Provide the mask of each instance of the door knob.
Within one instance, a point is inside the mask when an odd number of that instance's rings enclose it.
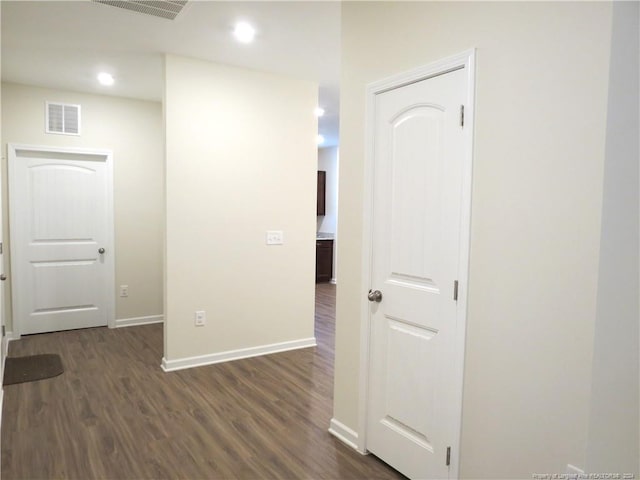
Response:
[[[99,254],[103,254],[105,253],[105,249],[103,248],[99,248],[98,251]]]
[[[0,274],[0,281],[5,281],[7,278],[6,274],[2,273],[4,274]]]
[[[381,302],[382,298],[382,293],[378,290],[369,290],[368,295],[368,300],[372,302]]]

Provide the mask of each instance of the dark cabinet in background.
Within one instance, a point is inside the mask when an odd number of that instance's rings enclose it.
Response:
[[[321,216],[325,215],[326,191],[326,171],[318,171],[317,180],[317,216]]]
[[[332,268],[333,266],[333,240],[329,239],[325,240],[316,240],[316,283],[331,281],[333,274]]]

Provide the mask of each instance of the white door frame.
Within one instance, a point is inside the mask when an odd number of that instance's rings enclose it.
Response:
[[[106,266],[106,287],[107,291],[106,312],[109,328],[115,328],[115,251],[114,228],[113,183],[113,155],[111,150],[68,147],[58,147],[42,146],[8,143],[8,170],[10,229],[10,255],[12,278],[11,288],[12,292],[12,319],[13,339],[20,338],[21,330],[20,320],[15,314],[15,306],[19,303],[18,295],[21,289],[29,287],[19,284],[16,267],[20,264],[21,259],[16,258],[14,247],[17,241],[14,225],[15,219],[21,215],[21,209],[11,201],[12,193],[16,180],[16,171],[15,164],[19,161],[19,152],[34,152],[39,156],[50,154],[54,158],[69,160],[65,155],[76,156],[82,160],[104,158],[106,169],[107,193],[106,203],[107,209],[107,243],[104,248],[111,254],[105,255],[104,262]]]
[[[372,226],[374,200],[373,196],[375,120],[376,116],[375,103],[376,95],[397,88],[463,68],[467,71],[468,89],[464,112],[464,128],[465,156],[463,161],[459,264],[458,278],[459,282],[455,339],[456,356],[454,365],[455,399],[454,411],[459,412],[456,416],[455,435],[452,447],[451,460],[451,478],[459,478],[459,458],[462,411],[462,399],[467,308],[468,275],[470,240],[471,200],[475,87],[475,48],[456,55],[368,84],[366,90],[366,134],[363,230],[363,261],[361,302],[359,398],[359,431],[357,443],[358,451],[367,454],[367,402],[369,381],[370,331],[370,310],[366,292],[371,288],[373,231]]]

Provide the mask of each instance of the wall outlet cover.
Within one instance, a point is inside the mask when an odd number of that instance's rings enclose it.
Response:
[[[284,243],[283,240],[283,231],[267,231],[266,234],[266,244],[269,245],[281,245]]]
[[[195,325],[198,326],[204,326],[206,323],[206,315],[205,311],[196,311],[194,316],[195,318]]]

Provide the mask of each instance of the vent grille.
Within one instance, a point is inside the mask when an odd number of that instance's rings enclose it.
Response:
[[[175,0],[92,0],[96,3],[115,7],[132,11],[143,14],[162,18],[170,20],[174,20],[187,4],[187,1]]]
[[[81,106],[79,105],[46,102],[46,133],[55,134],[80,135],[80,118]]]

